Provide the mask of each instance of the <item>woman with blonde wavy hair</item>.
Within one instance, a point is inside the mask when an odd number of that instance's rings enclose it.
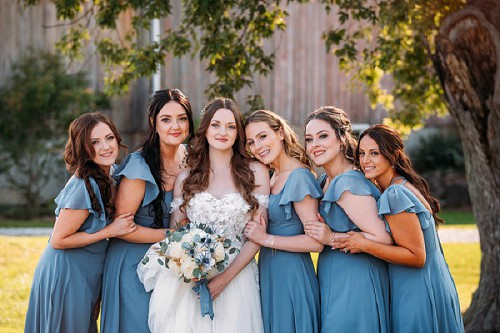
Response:
[[[319,286],[309,252],[321,252],[323,245],[304,234],[303,226],[308,220],[317,220],[318,200],[322,193],[312,172],[312,164],[298,140],[296,135],[283,118],[270,111],[259,110],[252,113],[246,120],[245,128],[247,139],[247,149],[258,160],[269,167],[273,173],[270,183],[271,191],[269,202],[269,222],[267,227],[262,223],[251,221],[246,225],[245,236],[262,247],[259,257],[260,288],[263,319],[265,332],[319,332],[320,328]]]

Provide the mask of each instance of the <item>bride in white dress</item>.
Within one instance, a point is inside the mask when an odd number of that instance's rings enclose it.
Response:
[[[217,98],[205,107],[199,128],[196,132],[195,143],[189,154],[189,168],[178,176],[174,189],[174,199],[172,203],[171,228],[184,219],[199,223],[205,223],[232,240],[232,245],[240,249],[240,253],[230,259],[230,263],[223,272],[209,280],[208,286],[213,301],[214,319],[207,316],[202,317],[197,296],[193,290],[194,282],[186,283],[168,269],[160,265],[154,259],[145,264],[138,264],[138,274],[147,291],[152,291],[149,309],[149,328],[153,333],[182,332],[258,333],[263,331],[257,268],[254,257],[260,247],[251,241],[245,241],[242,233],[247,222],[251,219],[256,221],[267,220],[267,205],[269,197],[269,178],[267,168],[258,162],[252,162],[246,157],[243,119],[238,107],[231,99]],[[154,244],[147,253],[153,256],[157,253],[158,244]]]

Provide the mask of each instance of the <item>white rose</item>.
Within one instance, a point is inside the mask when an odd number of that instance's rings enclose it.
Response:
[[[171,243],[168,250],[168,256],[171,258],[175,259],[179,259],[181,256],[183,252],[182,246],[181,243],[175,242],[173,243]]]
[[[168,264],[168,268],[175,274],[177,275],[181,275],[181,268],[178,262],[174,260],[169,260]]]
[[[193,270],[199,267],[198,264],[196,264],[193,258],[189,258],[189,259],[183,261],[181,265],[181,270],[184,277],[188,279],[192,279],[194,277],[193,274]]]
[[[221,244],[217,244],[215,248],[214,257],[214,259],[218,262],[224,260],[225,255],[225,251],[223,246]]]
[[[181,243],[188,242],[188,243],[192,242],[193,238],[193,235],[190,233],[186,233],[188,234],[183,235],[181,242]]]

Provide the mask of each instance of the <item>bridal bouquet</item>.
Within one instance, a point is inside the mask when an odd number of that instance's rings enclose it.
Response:
[[[213,309],[211,296],[207,287],[208,279],[223,271],[228,263],[230,254],[236,253],[238,249],[232,246],[232,240],[216,233],[211,227],[203,224],[189,223],[175,230],[167,230],[166,236],[165,240],[158,243],[158,248],[156,252],[158,256],[157,260],[158,264],[164,266],[180,277],[187,283],[196,278],[196,286],[192,288],[200,297],[202,316],[208,313],[213,320]],[[142,264],[147,264],[151,258],[147,255],[142,259]]]

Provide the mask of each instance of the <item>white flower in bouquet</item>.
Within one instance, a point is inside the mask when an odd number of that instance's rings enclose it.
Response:
[[[223,245],[219,243],[217,243],[214,248],[214,258],[217,262],[222,261],[226,258],[225,257],[226,253]]]
[[[182,275],[181,267],[177,261],[173,260],[169,260],[167,266],[173,273],[180,276],[181,275]]]
[[[205,251],[198,253],[195,258],[197,259],[204,272],[207,272],[215,266],[216,262],[216,260],[212,257],[212,253],[209,251]]]
[[[181,241],[183,243],[189,243],[193,241],[193,233],[191,232],[184,234]]]
[[[182,247],[182,244],[177,242],[174,242],[170,244],[168,248],[168,257],[172,259],[180,259],[184,251]]]
[[[185,279],[191,279],[195,277],[194,274],[194,270],[198,268],[199,268],[199,264],[196,263],[194,258],[184,258],[186,259],[182,261],[180,269]]]

